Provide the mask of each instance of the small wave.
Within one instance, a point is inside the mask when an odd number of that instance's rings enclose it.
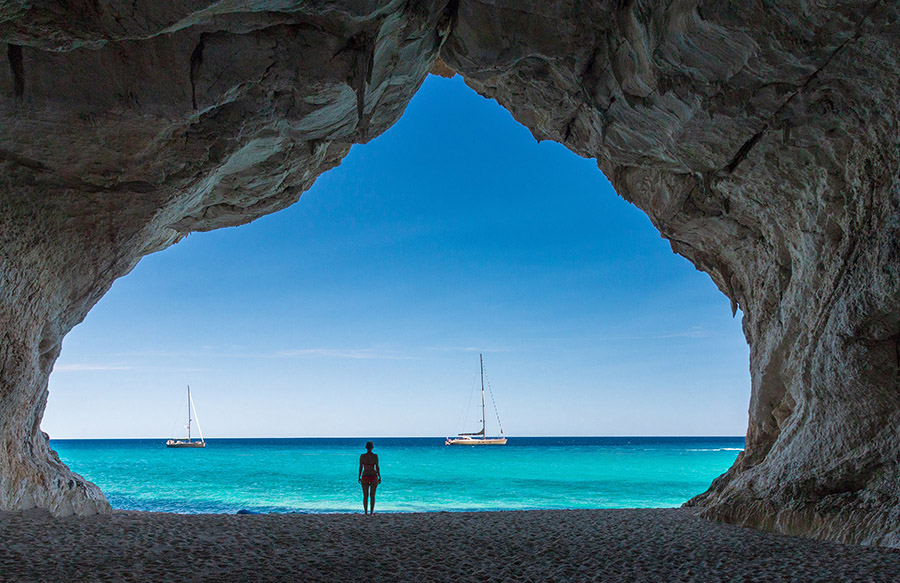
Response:
[[[744,451],[744,448],[706,448],[704,449],[686,449],[686,451],[702,452],[717,451]]]

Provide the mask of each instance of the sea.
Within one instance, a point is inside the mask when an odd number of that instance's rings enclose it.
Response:
[[[377,489],[376,511],[395,512],[484,511],[542,509],[676,507],[708,488],[712,480],[728,469],[744,446],[743,437],[510,437],[506,446],[446,446],[442,438],[382,438],[373,440],[381,463],[383,483]],[[189,513],[234,513],[241,510],[262,513],[343,513],[361,511],[361,489],[357,481],[359,455],[364,452],[364,438],[286,438],[278,439],[209,439],[205,449],[166,449],[163,439],[83,440],[51,440],[61,459],[73,470],[99,486],[115,509]]]

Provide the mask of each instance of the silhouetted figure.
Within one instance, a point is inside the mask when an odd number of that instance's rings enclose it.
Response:
[[[381,483],[380,467],[379,463],[378,456],[372,452],[374,446],[372,441],[368,441],[365,446],[367,451],[360,456],[359,469],[359,482],[362,486],[364,512],[367,514],[374,513],[375,496],[377,485]]]

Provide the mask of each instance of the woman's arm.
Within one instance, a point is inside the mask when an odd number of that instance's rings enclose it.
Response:
[[[358,471],[358,481],[361,482],[361,480],[363,469],[363,465],[362,456],[360,456]]]
[[[375,454],[375,467],[379,484],[381,481],[380,465],[377,454]]]

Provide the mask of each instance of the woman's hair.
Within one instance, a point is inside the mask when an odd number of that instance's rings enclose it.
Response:
[[[374,445],[372,441],[367,441],[365,445],[365,448],[369,450],[373,449]]]

